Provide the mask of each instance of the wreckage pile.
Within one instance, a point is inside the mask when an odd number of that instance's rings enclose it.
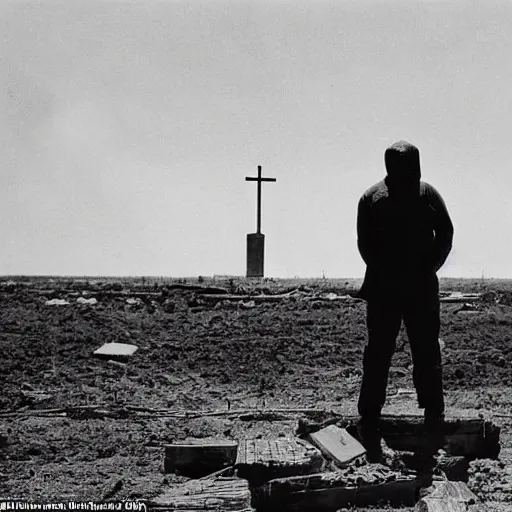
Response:
[[[386,504],[392,506],[415,506],[416,511],[435,512],[439,511],[464,512],[472,504],[477,502],[477,498],[466,486],[470,462],[480,458],[497,458],[500,450],[498,427],[481,419],[447,419],[445,427],[446,444],[436,457],[432,486],[425,488],[423,468],[418,463],[424,440],[421,417],[386,416],[382,422],[383,444],[383,457],[380,463],[368,463],[365,450],[357,438],[355,418],[333,417],[319,421],[300,419],[295,437],[280,437],[276,439],[209,440],[193,439],[165,446],[164,468],[166,472],[191,477],[186,483],[175,485],[149,503],[153,508],[165,511],[183,511],[218,510],[238,512],[261,511],[305,511],[334,512],[344,507],[360,507]]]

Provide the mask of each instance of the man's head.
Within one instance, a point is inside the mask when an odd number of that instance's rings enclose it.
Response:
[[[405,141],[399,141],[387,148],[385,152],[385,163],[388,176],[393,183],[402,184],[416,183],[420,181],[421,177],[419,149],[413,145]]]

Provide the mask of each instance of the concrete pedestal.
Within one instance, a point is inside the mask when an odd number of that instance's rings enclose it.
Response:
[[[247,234],[247,270],[246,277],[264,277],[264,242],[265,238],[264,234],[259,233]]]

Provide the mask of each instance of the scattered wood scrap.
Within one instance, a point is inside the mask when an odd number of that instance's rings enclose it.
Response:
[[[366,450],[360,443],[345,430],[335,425],[331,425],[323,429],[310,435],[309,439],[328,459],[333,461],[339,467],[344,467],[356,458],[365,454]]]
[[[237,457],[238,443],[230,440],[208,441],[197,439],[192,442],[167,445],[165,447],[164,469],[166,473],[178,472],[182,475],[193,478],[199,478],[210,474],[227,467],[234,465]]]
[[[251,495],[247,481],[239,478],[219,478],[214,479],[194,480],[179,485],[175,485],[159,496],[148,502],[149,506],[162,510],[183,511],[220,510],[228,512],[248,512],[253,511],[251,504]]]

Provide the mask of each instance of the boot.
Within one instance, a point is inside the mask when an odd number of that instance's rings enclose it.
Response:
[[[380,417],[361,417],[357,426],[357,433],[361,443],[366,450],[367,461],[372,463],[381,461],[383,457],[382,446],[381,444],[382,436],[380,428]]]
[[[446,441],[444,432],[445,418],[444,413],[430,412],[426,408],[424,418],[424,427],[425,435],[426,453],[434,455],[441,449],[442,449]]]

